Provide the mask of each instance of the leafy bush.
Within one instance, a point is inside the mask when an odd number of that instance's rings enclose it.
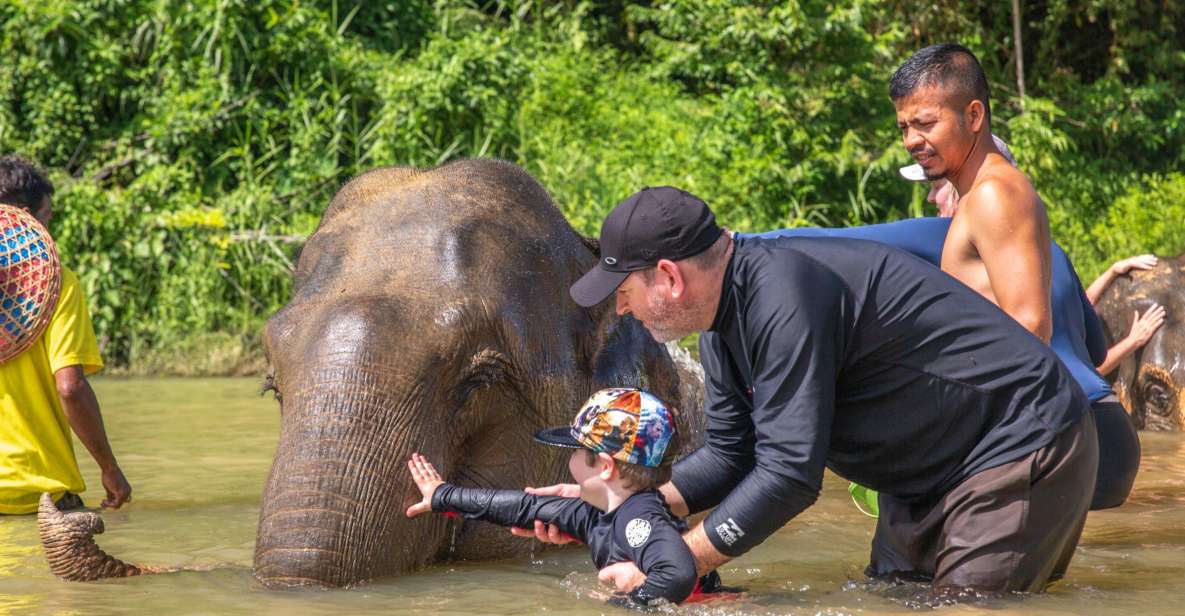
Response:
[[[859,0],[560,0],[301,0],[0,0],[0,151],[21,153],[49,167],[57,188],[54,230],[64,258],[82,277],[109,364],[123,369],[218,372],[252,370],[261,321],[288,300],[292,262],[338,185],[367,168],[395,164],[430,166],[461,157],[490,156],[513,160],[538,177],[577,228],[592,235],[611,206],[643,185],[675,184],[697,193],[715,207],[723,223],[741,230],[880,222],[923,213],[922,188],[899,180],[895,168],[907,163],[886,91],[890,74],[916,47],[954,39],[977,51],[992,84],[994,130],[1008,141],[1047,203],[1055,235],[1088,277],[1115,257],[1151,249],[1167,255],[1181,250],[1182,167],[1185,163],[1185,52],[1181,44],[1185,4],[1098,0],[1022,3],[1027,97],[1018,94],[1009,3],[963,0],[918,8],[916,2]]]
[[[1185,174],[1172,173],[1165,176],[1153,175],[1141,177],[1139,182],[1133,182],[1126,193],[1115,201],[1104,220],[1096,224],[1092,231],[1096,241],[1096,251],[1101,259],[1088,265],[1090,272],[1100,272],[1118,258],[1149,252],[1164,256],[1174,257],[1185,252],[1185,189]]]

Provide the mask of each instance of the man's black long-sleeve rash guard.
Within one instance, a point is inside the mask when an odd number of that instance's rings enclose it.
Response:
[[[603,512],[581,499],[530,495],[521,491],[472,488],[463,488],[446,483],[437,488],[432,497],[432,511],[460,513],[466,518],[531,529],[536,519],[555,526],[588,544],[593,562],[598,569],[619,562],[632,561],[646,576],[646,582],[628,595],[632,601],[644,607],[659,597],[678,604],[692,594],[697,580],[695,562],[679,531],[685,528],[671,513],[661,495],[655,490],[636,492],[612,512]]]
[[[712,327],[699,338],[700,353],[705,372],[707,435],[705,445],[674,466],[673,482],[693,512],[717,506],[703,523],[708,537],[720,552],[734,557],[754,547],[815,501],[825,466],[843,477],[902,499],[917,501],[935,499],[970,475],[1019,458],[1041,447],[1080,419],[1089,402],[1050,349],[991,302],[940,270],[906,252],[874,242],[848,239],[738,239],[723,280],[721,301]]]

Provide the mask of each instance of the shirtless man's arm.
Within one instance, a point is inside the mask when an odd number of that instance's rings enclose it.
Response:
[[[1000,170],[974,187],[963,200],[956,216],[972,250],[961,254],[968,258],[973,250],[977,255],[987,279],[969,285],[991,300],[1033,334],[1048,343],[1052,333],[1052,320],[1050,303],[1051,269],[1049,224],[1043,205],[1022,174],[1009,166],[1008,170]],[[949,262],[944,252],[942,267],[963,282],[975,282],[976,277],[963,270],[975,266],[973,259],[953,257]]]

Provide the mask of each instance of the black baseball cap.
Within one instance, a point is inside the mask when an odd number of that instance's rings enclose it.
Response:
[[[694,256],[710,248],[724,230],[716,224],[714,214],[702,200],[687,192],[670,186],[643,188],[616,206],[603,223],[600,235],[600,261],[569,289],[572,299],[581,306],[590,307],[600,303],[612,295],[630,273],[655,266],[660,259],[679,260]]]

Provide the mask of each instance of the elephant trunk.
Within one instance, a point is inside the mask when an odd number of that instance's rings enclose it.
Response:
[[[305,586],[344,587],[416,568],[432,560],[444,536],[446,521],[435,516],[410,521],[403,513],[417,495],[405,464],[413,448],[422,448],[426,455],[438,455],[443,449],[438,435],[423,434],[417,439],[414,427],[396,424],[402,405],[379,399],[373,392],[329,393],[323,390],[300,400],[284,400],[284,426],[263,498],[255,550],[255,577],[267,587]],[[373,412],[383,406],[386,412]]]
[[[58,510],[49,494],[42,494],[38,511],[38,528],[41,542],[52,572],[60,578],[70,581],[92,581],[107,578],[132,576],[162,571],[157,568],[141,566],[126,563],[105,553],[93,540],[93,536],[104,532],[104,523],[98,513],[88,512],[64,513]]]

